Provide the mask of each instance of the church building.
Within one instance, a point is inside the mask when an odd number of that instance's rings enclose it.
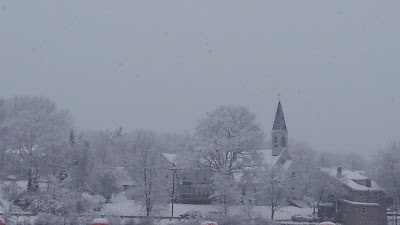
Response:
[[[257,151],[261,159],[251,165],[247,168],[250,170],[260,166],[265,166],[285,171],[289,171],[292,165],[292,161],[287,149],[288,145],[288,132],[281,103],[279,100],[271,133],[271,139],[272,145],[270,149],[263,149]],[[187,168],[178,171],[177,184],[177,201],[184,203],[207,204],[212,202],[211,196],[213,191],[212,170],[208,168],[197,169],[193,168]],[[177,165],[178,154],[168,154],[164,153],[163,155],[165,159],[163,162],[169,162],[165,167],[167,171],[168,165]],[[248,179],[246,172],[236,172],[234,175],[234,179],[239,182],[244,183],[244,179]],[[243,189],[254,189],[250,187],[243,187]],[[243,195],[245,195],[246,191],[243,191]]]
[[[271,133],[271,139],[272,143],[271,150],[262,150],[267,158],[271,158],[270,161],[270,166],[280,166],[284,165],[287,169],[292,165],[292,161],[288,152],[288,130],[286,124],[282,107],[280,100],[277,107],[274,121],[273,126]]]

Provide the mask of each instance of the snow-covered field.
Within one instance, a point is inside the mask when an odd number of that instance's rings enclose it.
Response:
[[[107,216],[144,216],[145,212],[142,207],[131,200],[128,200],[123,194],[113,196],[112,203],[104,205],[101,211],[101,213]],[[175,217],[190,211],[200,211],[203,216],[207,216],[213,213],[217,213],[222,210],[222,207],[217,205],[205,205],[183,204],[174,204],[174,215]],[[269,207],[265,206],[257,206],[250,208],[243,206],[233,206],[228,209],[231,215],[244,215],[250,218],[262,217],[269,218],[271,212]],[[312,208],[300,208],[289,206],[280,208],[275,214],[274,220],[290,220],[291,216],[296,215],[294,214],[308,215],[312,213]],[[163,216],[167,217],[171,216],[171,204],[155,207],[153,212],[153,216]],[[0,206],[0,211],[3,212],[8,208],[8,202],[0,196],[2,204]],[[28,218],[33,221],[34,217],[20,217],[16,220],[24,221]],[[169,220],[164,220],[159,222],[162,224],[168,224]]]
[[[102,213],[106,215],[126,216],[133,215],[146,215],[142,207],[132,201],[127,199],[122,195],[118,195],[112,199],[112,203],[103,206]],[[221,206],[215,205],[204,205],[182,204],[174,204],[174,216],[178,216],[188,211],[200,211],[203,216],[207,216],[211,212],[216,212],[221,210]],[[312,208],[299,208],[290,206],[286,206],[279,209],[275,214],[274,219],[279,220],[290,220],[291,216],[298,214],[307,215],[312,214]],[[251,216],[254,217],[260,216],[265,217],[269,217],[271,212],[269,207],[265,206],[256,206],[251,209]],[[160,207],[158,207],[153,213],[154,216],[171,216],[171,204]],[[243,206],[234,206],[229,209],[232,214],[238,214],[245,213],[250,211],[250,209]]]

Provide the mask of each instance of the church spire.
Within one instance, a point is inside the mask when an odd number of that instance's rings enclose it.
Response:
[[[273,130],[283,129],[284,130],[287,132],[287,129],[285,120],[281,104],[281,102],[279,101],[273,125]]]
[[[271,134],[272,140],[272,154],[273,156],[277,156],[287,147],[288,133],[284,116],[281,104],[279,100],[278,104]]]

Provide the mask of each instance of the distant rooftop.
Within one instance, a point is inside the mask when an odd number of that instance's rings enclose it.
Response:
[[[327,174],[336,179],[350,188],[354,190],[362,190],[360,191],[369,190],[383,190],[377,183],[373,181],[368,177],[362,174],[364,172],[362,171],[354,171],[342,169],[340,176],[338,173],[337,169],[329,168],[323,168],[319,169],[324,173]],[[361,181],[364,180],[371,180],[371,187],[366,186],[358,183],[355,181]]]
[[[261,161],[263,165],[267,165],[274,166],[278,160],[280,156],[279,155],[275,156],[272,155],[272,149],[264,149],[262,150],[258,150],[261,156]]]
[[[178,155],[179,154],[167,153],[163,153],[164,157],[171,163],[176,163],[176,162]]]

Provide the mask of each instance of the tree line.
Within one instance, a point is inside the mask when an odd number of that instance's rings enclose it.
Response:
[[[299,199],[312,199],[312,201],[321,201],[328,196],[329,187],[317,171],[319,167],[340,167],[356,170],[365,170],[385,188],[393,198],[396,206],[400,203],[400,160],[396,160],[399,156],[400,149],[397,144],[382,150],[372,159],[367,159],[363,156],[355,153],[323,153],[315,151],[306,142],[289,140],[289,152],[296,166],[296,179],[292,179],[293,174],[283,176],[269,167],[260,167],[255,170],[246,169],[260,158],[256,150],[270,147],[269,140],[256,121],[256,116],[245,107],[228,105],[219,107],[205,115],[203,119],[199,120],[194,130],[180,134],[159,133],[149,130],[141,130],[125,131],[121,126],[112,130],[92,131],[80,131],[74,128],[73,117],[67,110],[59,109],[55,102],[45,97],[29,96],[16,96],[11,98],[0,99],[0,178],[2,182],[2,188],[7,200],[11,202],[10,209],[14,207],[35,212],[45,212],[65,216],[75,216],[100,207],[111,201],[113,194],[121,191],[120,177],[128,177],[132,188],[127,193],[129,197],[142,204],[146,215],[150,216],[154,210],[171,200],[171,181],[160,173],[159,162],[161,153],[180,153],[182,162],[191,165],[210,168],[214,171],[214,196],[217,202],[223,206],[224,213],[228,214],[229,206],[235,204],[244,204],[241,198],[241,187],[255,180],[262,184],[252,197],[271,207],[271,219],[279,207],[285,204],[288,197]],[[85,194],[101,196],[104,200],[101,204],[94,204],[92,199],[84,198]],[[243,173],[241,183],[235,182],[234,174]],[[26,188],[22,188],[18,181],[26,180]],[[117,169],[123,167],[124,175]]]

